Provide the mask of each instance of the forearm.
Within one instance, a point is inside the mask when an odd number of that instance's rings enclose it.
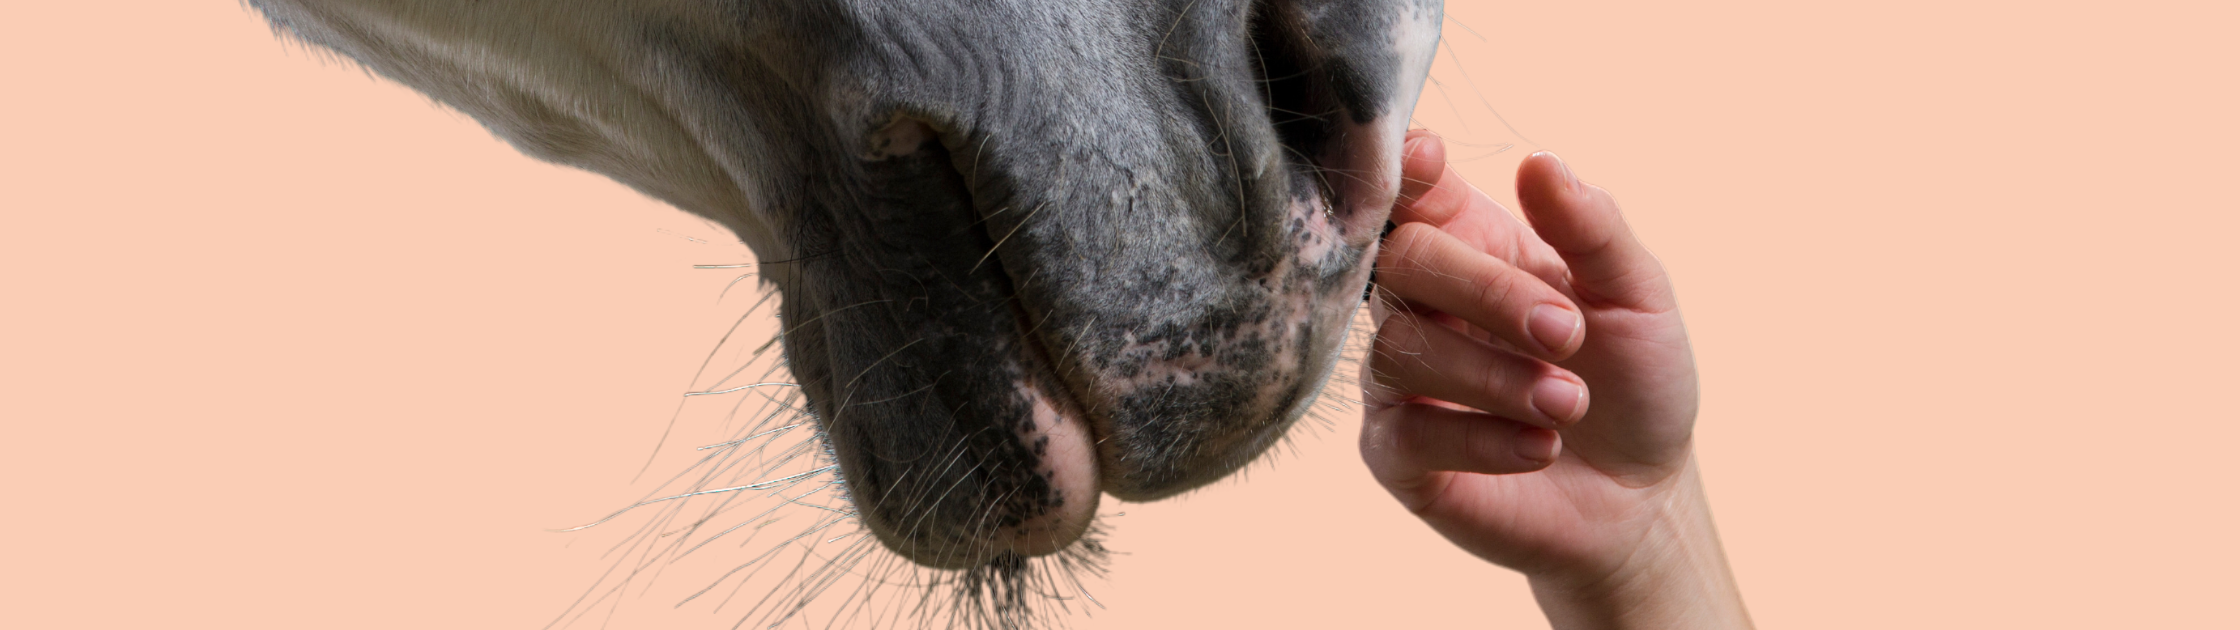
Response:
[[[1752,626],[1719,539],[1692,457],[1672,495],[1652,518],[1647,536],[1617,572],[1578,582],[1553,577],[1533,576],[1531,582],[1535,597],[1556,630],[1673,629],[1746,629]]]

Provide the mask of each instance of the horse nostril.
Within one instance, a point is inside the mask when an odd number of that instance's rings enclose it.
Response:
[[[868,161],[876,161],[909,155],[918,151],[925,143],[936,141],[939,135],[923,121],[898,114],[887,124],[868,135],[866,150],[859,156]]]
[[[1250,29],[1262,94],[1269,118],[1286,152],[1292,159],[1305,163],[1317,160],[1331,138],[1337,122],[1346,113],[1329,85],[1323,63],[1293,12],[1264,2],[1253,13]]]
[[[1376,155],[1382,149],[1372,105],[1358,97],[1351,65],[1317,36],[1314,21],[1297,3],[1267,2],[1256,6],[1249,26],[1267,115],[1287,161],[1295,165],[1297,186],[1313,192],[1338,222],[1346,244],[1365,248],[1386,218],[1377,200],[1386,193],[1384,160]]]

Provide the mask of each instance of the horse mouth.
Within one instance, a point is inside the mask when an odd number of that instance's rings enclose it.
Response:
[[[809,260],[831,282],[786,287],[788,319],[815,320],[787,339],[789,357],[808,392],[863,521],[889,547],[928,567],[971,568],[1008,556],[1036,556],[1062,551],[1089,530],[1102,494],[1139,502],[1168,497],[1226,477],[1274,444],[1316,399],[1358,304],[1382,213],[1354,206],[1310,176],[1321,166],[1278,157],[1253,185],[1255,207],[1206,216],[1200,208],[1225,202],[1154,187],[1101,208],[1065,201],[1069,191],[1000,174],[972,177],[974,163],[1005,165],[1011,156],[959,154],[978,139],[942,132],[915,118],[897,116],[873,135],[862,211],[849,218],[865,222],[857,249]],[[1128,207],[1163,213],[1139,224],[1083,234]],[[1382,151],[1381,143],[1364,142],[1354,150]]]
[[[1088,532],[1103,494],[1134,502],[1170,497],[1224,478],[1259,457],[1313,405],[1336,360],[1361,295],[1398,176],[1397,158],[1405,116],[1363,71],[1316,49],[1295,17],[1267,14],[1247,26],[1256,49],[1198,50],[1194,62],[1168,68],[1206,76],[1155,81],[1156,90],[1114,96],[1125,116],[1058,116],[1084,95],[1051,94],[1023,119],[942,103],[869,104],[849,136],[859,149],[814,176],[833,199],[803,198],[792,238],[815,246],[783,290],[787,321],[802,321],[786,349],[863,522],[887,547],[922,565],[957,569],[1062,551]]]

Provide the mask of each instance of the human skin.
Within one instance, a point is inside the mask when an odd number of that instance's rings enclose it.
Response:
[[[1360,450],[1373,475],[1403,506],[1462,549],[1527,575],[1537,600],[1555,628],[1751,628],[1713,525],[1690,444],[1699,398],[1694,362],[1670,283],[1660,264],[1631,233],[1607,190],[1581,183],[1553,153],[1536,153],[1521,163],[1516,183],[1525,221],[1462,180],[1446,163],[1443,142],[1425,130],[1410,132],[1404,148],[1403,185],[1377,265],[1377,336],[1364,381],[1366,412]]]

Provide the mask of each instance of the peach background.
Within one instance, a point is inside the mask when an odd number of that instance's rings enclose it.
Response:
[[[1765,627],[2237,627],[2234,364],[2240,47],[2231,3],[2127,3],[2120,10],[2073,3],[1458,3],[1420,120],[1453,136],[1474,180],[1494,191],[1531,148],[1557,149],[1588,179],[1612,188],[1676,277],[1706,376],[1700,445],[1718,516],[1753,611]],[[713,228],[598,177],[524,159],[467,119],[393,84],[279,41],[233,2],[25,3],[0,24],[7,129],[0,155],[0,383],[1,627],[542,628],[608,566],[598,555],[617,535],[544,533],[602,515],[650,487],[631,482],[700,360],[751,298],[716,298],[731,275],[688,265],[747,261],[745,251]],[[1375,488],[1351,449],[1357,420],[1342,420],[1248,476],[1173,502],[1117,506],[1114,575],[1092,591],[1107,606],[1075,627],[1543,627],[1519,576],[1454,553]],[[613,627],[726,628],[736,616],[674,601],[701,583],[683,566],[649,595],[626,600]],[[711,431],[688,412],[682,432]]]

